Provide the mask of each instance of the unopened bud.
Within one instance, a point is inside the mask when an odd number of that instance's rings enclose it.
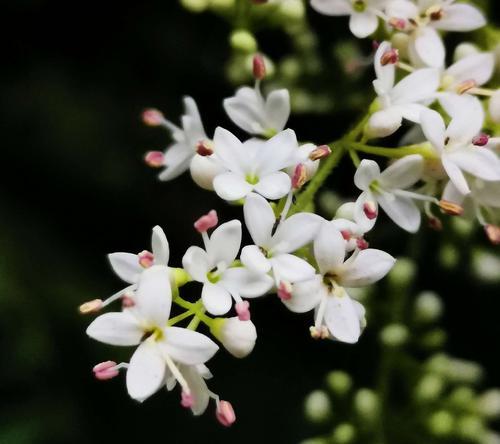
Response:
[[[399,347],[406,343],[409,337],[409,333],[407,327],[402,324],[398,324],[394,323],[388,325],[381,330],[380,335],[381,342],[388,347]]]
[[[198,142],[196,146],[196,153],[202,156],[208,156],[212,155],[214,151],[212,142],[208,140],[203,140]]]
[[[200,233],[206,232],[210,229],[215,227],[218,223],[218,218],[217,213],[215,210],[211,210],[210,212],[203,216],[198,219],[194,224],[195,229]]]
[[[364,213],[369,220],[374,220],[377,216],[377,205],[372,201],[368,201],[363,204],[363,209]]]
[[[146,250],[144,250],[138,254],[139,264],[144,268],[150,268],[154,263],[154,254]]]
[[[295,189],[299,189],[306,183],[307,179],[307,171],[305,165],[301,163],[296,166],[294,172],[292,179],[292,187]]]
[[[222,400],[218,404],[216,410],[216,417],[220,424],[226,427],[231,426],[236,420],[235,412],[230,402]]]
[[[116,367],[117,366],[116,362],[110,361],[106,361],[96,365],[92,370],[96,379],[103,381],[111,379],[117,376],[120,373]]]
[[[395,64],[399,62],[399,50],[393,48],[383,53],[380,62],[382,66],[385,66],[389,64]]]
[[[257,332],[255,326],[251,320],[243,321],[236,317],[232,317],[230,318],[216,318],[213,323],[210,329],[211,333],[218,339],[231,354],[237,358],[243,358],[249,355],[254,348],[257,337]]]
[[[194,404],[194,398],[192,394],[184,391],[182,391],[181,396],[181,406],[185,408],[191,408]]]
[[[372,421],[376,420],[379,414],[380,406],[380,401],[379,397],[376,392],[370,389],[362,388],[357,391],[354,397],[354,407],[356,412],[359,416],[365,420]]]
[[[352,387],[352,379],[348,373],[341,371],[332,371],[327,375],[326,380],[327,385],[331,391],[337,395],[342,396],[348,393]]]
[[[238,302],[235,306],[235,309],[238,315],[239,320],[242,321],[246,321],[250,320],[251,316],[249,308],[249,302],[247,301],[240,301],[242,302]]]
[[[472,79],[471,79],[461,82],[456,88],[456,92],[461,95],[476,87],[477,85],[476,81]]]
[[[333,442],[340,444],[349,444],[353,442],[356,438],[356,431],[355,427],[351,424],[346,422],[347,423],[342,423],[337,426],[334,430],[332,436]]]
[[[309,159],[313,161],[319,160],[325,158],[331,154],[331,150],[329,146],[327,145],[320,145],[309,154]]]
[[[260,54],[256,54],[255,56],[254,54],[252,65],[253,63],[253,75],[256,80],[261,80],[265,78],[266,74],[266,67],[264,57]]]
[[[292,297],[292,285],[287,281],[281,281],[278,287],[277,294],[279,298],[283,301],[287,301],[291,299]]]
[[[164,115],[161,111],[151,108],[153,109],[148,109],[144,110],[141,117],[142,117],[142,121],[147,125],[153,127],[162,125],[165,121]]]
[[[433,292],[427,291],[428,292],[423,292],[418,295],[415,302],[415,317],[417,321],[422,322],[433,322],[440,318],[443,312],[443,305],[441,300],[437,294]]]
[[[304,405],[304,409],[306,417],[312,422],[319,423],[323,422],[329,418],[332,408],[329,396],[324,391],[320,390],[315,390],[308,395],[305,400]]]
[[[498,419],[500,416],[500,389],[490,389],[482,394],[477,401],[477,407],[480,413],[486,417],[490,419]]]
[[[432,434],[436,436],[441,437],[447,436],[452,434],[455,426],[454,418],[451,413],[445,410],[442,410],[435,413],[429,418],[427,426],[429,430]]]
[[[430,402],[438,399],[442,393],[444,389],[444,381],[442,377],[436,374],[430,373],[422,377],[418,383],[415,388],[415,396],[418,401],[423,402]]]
[[[163,152],[159,151],[150,151],[145,154],[144,160],[146,164],[150,167],[155,168],[159,168],[163,166],[164,166],[165,156]]]
[[[79,311],[81,314],[86,314],[98,312],[102,307],[104,302],[100,299],[95,299],[93,300],[85,303],[81,305],[80,304]]]
[[[493,245],[500,245],[500,226],[496,226],[491,224],[487,224],[484,228],[486,234],[488,238]]]
[[[389,19],[388,24],[395,29],[400,31],[405,29],[407,25],[407,23],[405,19],[393,17]]]
[[[463,214],[463,207],[455,203],[449,201],[443,200],[439,201],[439,205],[442,211],[446,214],[453,216],[459,216]]]

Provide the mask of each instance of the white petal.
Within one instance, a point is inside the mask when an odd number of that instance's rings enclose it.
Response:
[[[230,172],[217,175],[214,180],[213,183],[214,188],[219,197],[228,201],[235,201],[243,198],[251,192],[253,188],[241,175]]]
[[[229,265],[235,260],[240,248],[242,235],[242,231],[241,222],[238,220],[232,220],[221,225],[215,230],[210,237],[210,240],[207,246],[207,252],[212,263],[216,265],[222,262],[227,265]]]
[[[108,260],[109,260],[114,272],[124,281],[128,283],[137,283],[140,275],[144,269],[140,266],[138,256],[134,254],[128,253],[113,253],[108,255]]]
[[[435,29],[428,27],[423,27],[416,31],[416,35],[414,39],[414,49],[420,60],[427,66],[435,68],[442,68],[445,61],[445,48],[442,39]]]
[[[393,18],[401,18],[405,19],[414,18],[419,15],[419,11],[417,7],[413,2],[406,0],[396,0],[392,1],[389,1],[386,6],[386,13],[388,17]]]
[[[422,105],[417,103],[407,103],[405,104],[397,105],[397,108],[404,119],[408,120],[415,123],[420,123],[420,119],[421,113],[427,109],[427,106]]]
[[[473,181],[474,196],[481,204],[486,206],[490,206],[494,208],[500,208],[500,182],[486,182],[479,179]]]
[[[159,265],[155,265],[145,270],[142,274],[139,281],[135,300],[136,304],[135,307],[143,320],[155,327],[161,327],[165,325],[169,318],[172,300],[169,269],[165,266]]]
[[[422,112],[420,117],[422,130],[424,134],[427,139],[440,154],[444,150],[445,134],[445,126],[444,121],[440,114],[433,110],[426,110]]]
[[[465,196],[459,192],[459,191],[455,186],[452,181],[448,181],[444,189],[442,197],[443,200],[454,203],[460,205],[463,203]]]
[[[357,169],[354,176],[354,182],[357,187],[361,190],[367,190],[372,182],[379,179],[380,175],[380,169],[377,163],[373,160],[363,159]]]
[[[443,18],[435,22],[434,26],[439,29],[447,31],[463,31],[463,32],[475,30],[485,25],[486,21],[482,13],[476,8],[471,5],[461,3],[458,3],[444,7],[444,11]]]
[[[354,259],[346,261],[342,270],[340,284],[346,287],[363,287],[375,283],[384,277],[391,269],[396,261],[391,255],[383,251],[375,249],[366,249],[358,252],[354,257]]]
[[[385,212],[392,220],[392,221],[405,230],[412,233],[417,232],[420,226],[421,218],[420,211],[414,202],[409,198],[405,196],[394,195],[393,193],[385,193],[377,194],[377,199],[379,204]]]
[[[290,254],[281,254],[269,260],[273,263],[273,270],[276,276],[281,280],[287,281],[291,283],[302,281],[312,278],[315,274],[315,269],[305,260]]]
[[[202,299],[204,306],[208,312],[212,314],[217,316],[226,314],[231,308],[232,304],[232,299],[229,293],[220,283],[214,284],[208,282],[204,284],[202,291]]]
[[[159,390],[165,379],[165,371],[166,365],[155,343],[151,341],[146,341],[137,348],[130,361],[129,367],[127,371],[126,379],[127,389],[129,394],[132,398],[141,402],[149,397]]]
[[[381,65],[381,58],[385,53],[391,49],[391,45],[388,41],[383,41],[379,46],[375,54],[374,59],[374,66],[376,74],[378,81],[378,87],[382,94],[388,93],[394,85],[395,73],[396,65],[389,63],[385,65]]]
[[[349,23],[349,27],[354,36],[359,38],[363,38],[367,37],[376,31],[378,26],[378,17],[372,12],[368,10],[360,13],[355,12],[351,15]]]
[[[275,200],[280,198],[284,196],[290,191],[291,187],[291,180],[289,176],[285,173],[281,171],[277,171],[279,172],[272,173],[260,178],[259,182],[255,185],[254,190],[258,193],[270,200]]]
[[[358,314],[356,309],[350,297],[345,292],[343,296],[333,296],[329,297],[327,302],[324,320],[329,330],[333,337],[340,341],[348,343],[355,343],[358,341],[361,331]]]
[[[266,199],[259,195],[254,193],[250,193],[245,200],[244,209],[244,217],[246,226],[254,242],[259,246],[267,248],[270,243],[272,230],[276,220],[275,215],[271,206]]]
[[[265,105],[265,122],[268,127],[264,129],[273,129],[278,132],[283,131],[290,114],[290,97],[287,89],[279,89],[271,92],[267,97]]]
[[[271,289],[274,284],[273,280],[270,276],[253,272],[247,269],[241,267],[228,269],[224,273],[221,282],[230,292],[238,294],[243,297],[250,298],[259,297],[267,293]]]
[[[411,103],[428,99],[435,94],[440,82],[440,75],[438,70],[433,68],[424,68],[417,70],[405,77],[396,85],[392,91],[391,96],[395,105]]]
[[[165,169],[159,174],[159,179],[163,181],[168,181],[176,178],[187,170],[191,159],[195,153],[194,148],[186,144],[186,142],[179,142],[166,149],[164,160]]]
[[[319,233],[314,242],[314,255],[322,275],[337,268],[343,263],[345,255],[345,242],[340,232],[336,229],[334,225],[329,222],[324,222],[321,227]]]
[[[214,134],[214,145],[217,156],[225,167],[231,171],[244,174],[248,165],[248,157],[245,152],[243,145],[239,139],[230,132],[220,127],[217,127]]]
[[[442,156],[442,163],[443,167],[448,175],[450,179],[461,194],[466,195],[470,193],[470,189],[468,185],[464,175],[460,169],[448,156],[448,154]]]
[[[267,129],[263,127],[264,113],[264,104],[262,98],[258,96],[255,88],[243,87],[237,90],[235,96],[228,98],[223,101],[224,108],[230,119],[239,127],[250,134],[261,134]]]
[[[197,416],[202,414],[208,407],[210,396],[208,388],[202,376],[198,372],[195,366],[178,366],[191,391],[193,397],[194,403],[191,407],[193,414]]]
[[[186,96],[183,99],[186,114],[184,115],[189,118],[189,128],[184,127],[184,131],[191,133],[190,136],[195,139],[194,143],[206,138],[206,136],[199,111],[195,101],[192,97]]]
[[[367,129],[372,138],[382,138],[391,135],[401,127],[403,117],[400,108],[392,105],[390,108],[380,110],[372,114],[368,120]]]
[[[361,193],[355,203],[354,208],[354,219],[355,221],[365,233],[371,230],[374,226],[376,222],[377,218],[369,219],[366,215],[364,209],[364,204],[368,202],[375,205],[375,209],[378,213],[378,206],[377,201],[370,191],[366,191]]]
[[[295,163],[299,154],[297,138],[295,132],[290,128],[279,133],[261,145],[256,162],[255,169],[261,176],[281,170]]]
[[[460,168],[470,174],[487,181],[500,181],[500,160],[497,155],[487,149],[480,147],[475,148],[462,149],[449,153],[448,158]]]
[[[396,161],[383,171],[380,177],[380,183],[384,188],[395,189],[405,189],[415,184],[422,176],[424,165],[423,158],[419,155],[408,155]]]
[[[335,16],[350,15],[353,10],[350,0],[311,0],[311,5],[313,9],[322,14]]]
[[[199,247],[195,246],[191,246],[186,252],[182,259],[182,263],[184,268],[191,277],[195,280],[199,282],[205,282],[207,274],[210,270],[215,264],[211,264],[210,260],[206,251]]]
[[[115,312],[111,313],[106,313],[96,318],[88,327],[86,331],[87,335],[94,339],[107,344],[121,346],[131,346],[139,344],[144,334],[143,330],[140,326],[135,318],[128,312]]]
[[[269,272],[271,268],[271,264],[267,258],[264,255],[258,246],[254,245],[246,246],[242,249],[240,259],[244,266],[255,273],[261,273],[265,274]]]
[[[481,103],[476,97],[468,95],[461,97],[461,107],[450,112],[452,119],[446,131],[446,135],[450,138],[452,142],[466,144],[470,143],[473,137],[477,135],[482,129],[485,117],[483,108]]]
[[[293,284],[292,297],[288,300],[284,300],[282,301],[290,311],[297,313],[305,313],[315,308],[319,303],[322,297],[326,297],[326,291],[322,282],[322,276],[317,275],[309,280]]]
[[[154,257],[154,263],[160,265],[168,265],[169,257],[169,245],[168,241],[164,232],[160,226],[156,226],[153,228],[152,239],[152,250]]]
[[[495,61],[494,57],[492,53],[478,53],[476,54],[472,54],[460,60],[451,66],[446,70],[446,74],[452,77],[455,84],[469,80],[474,80],[478,85],[482,85],[490,79],[493,73]]]
[[[166,351],[167,354],[177,362],[187,365],[203,364],[207,361],[217,352],[219,348],[216,343],[206,336],[198,332],[184,328],[174,327],[168,327],[164,329],[164,338],[159,345]]]
[[[291,216],[280,223],[272,239],[272,246],[271,248],[273,253],[290,253],[295,251],[311,242],[317,234],[321,224],[324,220],[318,215],[310,213],[299,213]]]

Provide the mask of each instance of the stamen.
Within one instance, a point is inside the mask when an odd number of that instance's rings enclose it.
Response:
[[[291,299],[292,297],[292,291],[293,289],[291,284],[287,281],[281,281],[278,287],[277,296],[283,301],[287,301]]]
[[[253,58],[253,75],[256,80],[262,80],[265,78],[266,74],[266,68],[264,59],[262,55],[260,54],[256,54]],[[265,2],[260,2],[263,3]]]
[[[487,134],[483,133],[480,133],[472,139],[472,144],[476,146],[480,146],[480,147],[484,146],[488,144],[490,138]]]
[[[406,20],[401,18],[400,18],[393,17],[388,20],[388,24],[395,29],[398,30],[402,31],[403,30],[406,28],[407,24]]]
[[[434,5],[427,9],[427,10],[425,14],[431,19],[429,20],[435,21],[439,20],[443,18],[444,12],[441,6],[439,5]]]
[[[164,124],[165,122],[165,118],[162,112],[156,109],[152,108],[151,109],[147,109],[143,111],[142,116],[142,121],[147,125],[153,127],[160,126]]]
[[[146,164],[150,167],[155,168],[159,168],[163,166],[164,166],[164,161],[165,157],[163,152],[159,151],[150,151],[145,154],[144,160]]]
[[[488,238],[493,245],[500,245],[500,226],[496,226],[492,224],[488,224],[483,227]]]
[[[210,212],[203,216],[198,219],[194,224],[195,229],[200,233],[206,233],[210,229],[215,227],[218,223],[218,218],[216,210],[211,210]]]
[[[471,79],[461,82],[456,88],[456,92],[461,95],[476,87],[477,85],[476,81],[472,79]]]
[[[391,49],[385,52],[382,56],[380,60],[382,66],[385,66],[389,64],[395,64],[399,62],[399,52],[397,49],[391,48]]]
[[[364,250],[368,248],[369,247],[369,243],[363,238],[362,237],[357,239],[356,240],[356,244],[358,249],[360,250]]]
[[[459,216],[463,214],[463,207],[455,203],[448,201],[444,200],[440,200],[442,201],[439,201],[439,205],[442,211],[447,214],[453,216]]]
[[[368,201],[364,203],[363,208],[364,213],[369,220],[374,220],[377,216],[377,208],[376,204],[372,201]]]
[[[196,153],[202,156],[209,156],[213,154],[214,152],[214,146],[212,142],[208,140],[203,140],[198,142],[196,146]]]
[[[251,316],[249,308],[249,302],[247,301],[241,301],[236,304],[235,305],[235,309],[237,313],[239,320],[243,321],[247,321],[250,320]]]
[[[174,362],[170,356],[163,349],[159,347],[161,351],[166,364],[174,377],[178,382],[182,389],[183,396],[187,396],[191,394],[191,391],[187,382]]]
[[[103,306],[103,301],[100,299],[94,299],[94,300],[87,302],[79,306],[79,312],[82,314],[86,314],[98,312],[104,305]]]
[[[116,362],[112,361],[105,361],[94,366],[92,370],[96,379],[103,381],[112,379],[119,374],[119,366],[117,366]]]
[[[327,145],[320,145],[309,154],[309,159],[313,161],[319,160],[327,157],[331,154],[331,150],[329,146]]]
[[[130,308],[135,306],[136,305],[134,299],[131,297],[127,295],[123,295],[122,300],[122,308]]]
[[[292,179],[292,188],[296,190],[300,189],[306,182],[307,180],[307,172],[306,168],[304,164],[300,163],[295,168],[294,173]]]
[[[217,403],[216,412],[216,417],[220,424],[226,427],[231,426],[236,420],[235,412],[230,402],[222,400]]]
[[[144,250],[138,254],[139,263],[142,267],[146,269],[151,267],[154,263],[154,254],[146,250]]]
[[[444,228],[440,219],[434,216],[430,216],[428,220],[428,226],[432,229],[436,231],[440,231]]]
[[[192,394],[182,391],[181,396],[181,406],[185,408],[191,408],[194,404],[194,398]]]
[[[343,236],[344,240],[349,241],[351,239],[352,235],[352,233],[350,231],[346,230],[341,230],[342,238]]]

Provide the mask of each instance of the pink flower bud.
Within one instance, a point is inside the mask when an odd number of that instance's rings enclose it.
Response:
[[[210,212],[205,215],[201,217],[194,223],[194,227],[199,233],[203,233],[216,226],[217,226],[218,222],[218,218],[217,213],[215,210],[211,210]]]
[[[196,146],[196,153],[202,156],[208,156],[212,155],[214,151],[212,142],[208,140],[203,140],[198,142]]]
[[[472,141],[473,145],[482,147],[483,146],[487,145],[489,141],[489,137],[488,135],[484,133],[480,133],[472,139]]]
[[[281,281],[278,287],[277,294],[279,298],[283,301],[287,301],[291,299],[292,297],[292,286],[289,282],[285,281]]]
[[[295,189],[299,189],[304,185],[307,180],[307,171],[305,165],[301,163],[296,166],[294,172],[292,179],[292,187]]]
[[[500,227],[491,224],[487,224],[484,228],[486,234],[488,238],[493,245],[500,245]]]
[[[369,243],[363,238],[358,238],[356,241],[357,248],[361,250],[364,250],[368,248],[369,247]]]
[[[216,417],[220,424],[226,427],[231,426],[236,420],[235,412],[230,402],[222,400],[218,404],[216,410]]]
[[[364,203],[363,208],[364,213],[369,220],[374,220],[377,216],[377,208],[375,203],[371,201],[368,201]]]
[[[154,254],[146,250],[144,250],[138,254],[139,264],[144,268],[148,268],[152,266],[154,262]]]
[[[251,317],[249,307],[249,302],[247,301],[240,301],[242,302],[238,302],[235,306],[235,309],[238,316],[239,320],[244,321],[249,321]]]
[[[329,146],[327,145],[322,145],[320,146],[319,146],[315,149],[309,154],[309,159],[313,161],[319,160],[324,158],[330,155],[331,154],[331,150]]]
[[[144,158],[145,163],[150,167],[155,168],[160,168],[160,167],[164,166],[164,161],[165,157],[163,152],[159,151],[150,151],[148,152],[147,152]]]
[[[95,299],[93,300],[85,303],[81,305],[80,304],[79,311],[81,314],[87,314],[97,312],[101,309],[103,305],[103,301],[100,299]]]
[[[262,55],[260,54],[256,54],[253,58],[253,74],[255,79],[257,80],[261,80],[265,78],[266,74],[266,68],[264,59]]]
[[[142,121],[147,125],[152,127],[159,126],[163,124],[165,120],[164,115],[159,110],[152,108],[151,109],[147,109],[143,111],[142,116]]]
[[[194,404],[194,398],[192,394],[184,391],[182,391],[181,396],[181,406],[185,408],[191,408]]]
[[[384,66],[390,64],[395,64],[399,62],[399,51],[396,49],[392,48],[384,53],[381,57],[380,62],[382,66]]]
[[[111,379],[117,376],[120,373],[116,367],[117,366],[116,362],[110,361],[106,361],[96,365],[92,370],[96,379],[103,381]]]

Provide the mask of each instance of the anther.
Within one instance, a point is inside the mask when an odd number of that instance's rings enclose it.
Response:
[[[462,82],[456,87],[456,92],[460,95],[461,95],[476,87],[477,86],[477,82],[473,79],[469,79]]]
[[[217,226],[218,222],[218,218],[217,213],[215,210],[211,210],[210,212],[205,215],[201,217],[194,223],[194,227],[199,233],[203,233],[216,226]]]
[[[142,120],[146,125],[151,126],[153,127],[162,125],[165,121],[165,119],[163,113],[157,109],[151,108],[152,109],[147,109],[143,111],[142,116]]]
[[[444,12],[440,5],[434,5],[427,9],[426,14],[432,21],[436,21],[442,19],[444,14]]]
[[[240,301],[235,305],[235,309],[238,316],[239,320],[244,321],[249,321],[251,317],[249,307],[249,302],[247,301]]]
[[[100,299],[95,299],[93,300],[85,303],[79,306],[79,312],[82,314],[86,314],[98,312],[103,306],[103,301]]]
[[[194,398],[192,394],[185,391],[182,391],[181,396],[181,406],[185,408],[191,408],[194,404]]]
[[[455,203],[448,201],[444,200],[440,200],[442,201],[439,201],[439,205],[442,211],[446,214],[453,216],[459,216],[463,214],[463,207]]]
[[[164,162],[165,158],[164,153],[160,151],[150,151],[145,154],[144,160],[146,164],[150,167],[155,168],[159,168],[163,166],[164,166]]]
[[[500,227],[490,224],[484,226],[484,229],[487,236],[490,241],[493,245],[500,245]]]
[[[377,207],[375,203],[371,201],[368,201],[364,203],[363,208],[364,213],[369,220],[372,220],[376,218],[378,213],[377,212]]]
[[[293,289],[291,284],[287,281],[281,281],[278,287],[277,294],[279,298],[283,301],[287,301],[291,299],[292,297],[292,291]]]
[[[363,238],[359,238],[357,239],[356,240],[356,245],[359,250],[364,250],[368,248],[369,247],[369,243]]]
[[[146,250],[144,250],[138,254],[139,263],[144,269],[151,267],[154,263],[154,254]]]
[[[350,231],[346,230],[340,230],[341,234],[344,239],[344,240],[349,241],[351,239],[352,235],[352,233]]]
[[[407,24],[406,20],[400,18],[393,17],[389,19],[388,24],[395,29],[401,31],[405,29]]]
[[[307,179],[307,173],[305,165],[301,163],[296,166],[294,172],[292,179],[292,187],[295,189],[300,189],[305,183]]]
[[[481,147],[487,145],[489,141],[489,137],[488,135],[484,133],[480,133],[472,139],[472,144],[476,146],[480,146]]]
[[[116,362],[112,361],[105,361],[94,366],[92,370],[96,379],[103,381],[111,379],[117,376],[119,373]]]
[[[389,50],[385,52],[384,52],[380,60],[382,66],[385,66],[389,64],[395,64],[399,62],[399,50],[393,48]]]
[[[214,147],[212,142],[208,140],[203,140],[198,142],[196,146],[196,153],[202,156],[208,156],[212,155],[214,151]]]
[[[125,295],[121,297],[122,307],[123,308],[130,308],[136,305],[134,300],[132,297]]]
[[[264,59],[262,55],[260,54],[256,54],[253,58],[253,75],[256,80],[261,80],[265,78],[266,74],[266,68]]]
[[[440,231],[444,228],[440,219],[434,216],[433,217],[429,217],[428,222],[428,226],[432,229],[436,231]]]
[[[331,154],[331,150],[329,146],[327,145],[320,145],[309,154],[309,159],[313,161],[323,159],[327,157]]]
[[[230,402],[222,400],[217,403],[216,412],[216,417],[219,423],[226,427],[231,426],[236,420],[235,412]]]

